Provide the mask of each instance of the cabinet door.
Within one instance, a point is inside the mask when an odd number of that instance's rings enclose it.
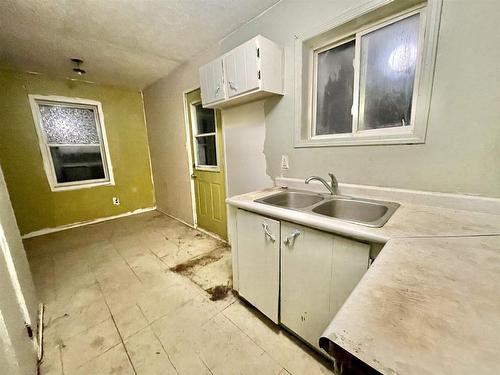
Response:
[[[251,90],[259,88],[257,48],[256,40],[253,39],[249,41],[231,51],[224,56],[224,66],[226,91],[229,97],[233,97]]]
[[[281,323],[314,346],[319,348],[318,342],[321,335],[368,268],[369,254],[369,245],[320,231],[286,222],[282,222],[281,231],[281,310],[280,317]],[[287,240],[294,233],[293,239]]]
[[[223,69],[222,58],[219,58],[203,66],[199,70],[202,103],[207,104],[215,102],[224,99],[225,97],[223,81]]]
[[[279,221],[274,220],[242,210],[237,211],[237,228],[239,287],[239,294],[263,313],[274,322],[278,324],[279,286],[279,265],[280,225]]]

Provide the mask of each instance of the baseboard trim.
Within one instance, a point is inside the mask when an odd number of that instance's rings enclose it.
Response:
[[[227,244],[229,244],[228,242],[217,235],[213,233],[203,229],[195,225],[189,223],[162,210],[158,208],[156,208],[156,210],[169,217],[191,228],[195,229],[208,235]]]
[[[83,226],[94,224],[115,219],[129,216],[143,213],[151,211],[156,210],[156,206],[152,206],[154,207],[143,208],[112,216],[90,220],[71,224],[66,225],[52,228],[46,228],[39,230],[31,232],[21,236],[22,239],[26,239],[30,238],[44,235],[65,230]]]

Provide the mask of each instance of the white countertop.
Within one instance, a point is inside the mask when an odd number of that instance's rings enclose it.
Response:
[[[267,205],[253,201],[283,191],[278,188],[271,188],[229,198],[225,201],[232,206],[361,240],[386,243],[381,252],[330,324],[322,339],[334,343],[377,370],[385,374],[497,374],[500,367],[499,351],[500,343],[500,215],[400,202],[401,206],[382,228],[373,228],[307,213]]]
[[[323,337],[338,345],[383,374],[454,374],[498,374],[500,366],[500,236],[412,239],[398,239],[389,241],[335,317]]]
[[[400,206],[386,224],[380,228],[374,228],[345,222],[341,220],[255,202],[255,200],[283,191],[279,188],[271,188],[227,198],[227,203],[236,207],[300,224],[366,241],[381,242],[385,243],[391,239],[400,238],[450,236],[500,235],[500,215],[453,209],[412,204],[400,202]]]

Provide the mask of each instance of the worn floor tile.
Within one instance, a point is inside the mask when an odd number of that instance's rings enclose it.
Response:
[[[218,313],[217,309],[207,299],[202,296],[198,296],[180,307],[172,311],[152,324],[151,328],[162,343],[167,352],[181,340],[192,340],[194,341],[205,323]]]
[[[213,373],[203,361],[199,354],[198,354],[196,346],[189,340],[179,340],[176,345],[168,350],[169,357],[179,374],[184,375],[213,375]]]
[[[143,296],[139,299],[137,303],[149,322],[151,323],[182,306],[200,294],[196,287],[184,284],[177,284],[166,288],[158,288]]]
[[[84,375],[89,375],[93,374],[98,375],[131,375],[135,374],[134,370],[129,360],[123,345],[120,343],[97,357],[85,363],[79,367],[70,371],[70,372],[65,371],[65,374]]]
[[[304,374],[330,374],[329,366],[333,365],[327,361],[311,354],[309,349],[288,334],[261,315],[252,308],[241,302],[236,302],[223,311],[224,315],[242,330],[258,345],[263,349],[282,366],[295,375]]]
[[[283,368],[261,348],[257,345],[245,334],[222,314],[219,314],[205,324],[199,334],[197,343],[199,350],[199,354],[203,361],[210,369],[215,374],[268,374],[277,375]]]
[[[125,346],[129,354],[137,374],[140,375],[171,375],[169,374],[176,375],[177,373],[167,354],[163,349],[161,344],[148,326],[146,328],[132,336],[125,341]]]
[[[65,369],[72,370],[82,365],[92,359],[107,351],[121,342],[119,336],[112,319],[109,319],[65,341],[62,351],[63,364]]]
[[[157,212],[151,212],[32,238],[25,242],[36,288],[46,306],[44,339],[45,355],[40,368],[40,375],[63,374],[156,374],[195,375],[277,374],[281,375],[324,374],[329,372],[307,348],[254,314],[231,294],[217,292],[218,300],[204,290],[227,284],[232,279],[230,249],[221,242]],[[169,269],[175,267],[186,270],[186,263],[195,265],[186,272],[174,272]]]
[[[133,305],[133,306],[123,309],[114,314],[113,315],[116,325],[119,331],[122,338],[125,339],[133,335],[143,329],[149,324],[139,307],[137,305]]]
[[[62,375],[63,373],[61,348],[58,346],[50,348],[44,348],[43,357],[39,367],[41,374],[46,375]]]
[[[46,344],[50,347],[66,341],[76,335],[86,331],[96,325],[112,317],[111,316],[108,308],[103,299],[90,304],[76,308],[69,307],[64,314],[57,316],[52,316],[44,322],[44,333],[46,337]],[[46,316],[50,316],[50,314],[46,314]]]

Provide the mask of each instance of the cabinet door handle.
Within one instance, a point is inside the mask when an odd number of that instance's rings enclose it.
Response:
[[[294,241],[296,237],[297,237],[302,233],[298,230],[294,230],[289,236],[288,235],[284,241],[284,244],[288,246],[289,245]]]
[[[271,242],[275,242],[276,240],[272,233],[271,234],[269,230],[269,226],[266,222],[262,223],[262,226],[264,230],[265,234],[271,241]]]
[[[232,81],[230,81],[228,82],[231,89],[236,91],[238,90],[237,88]]]
[[[217,86],[215,92],[215,96],[217,96],[220,90],[220,86]]]

